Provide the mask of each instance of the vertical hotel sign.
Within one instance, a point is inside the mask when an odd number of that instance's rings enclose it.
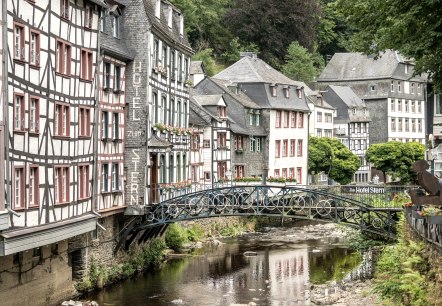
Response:
[[[4,119],[5,95],[5,87],[7,83],[4,80],[5,73],[6,51],[4,48],[4,41],[6,41],[7,30],[6,23],[6,1],[2,1],[2,3],[0,6],[0,34],[1,32],[0,43],[1,60],[0,69],[0,130],[0,194],[0,212],[5,210],[5,190],[4,177],[6,168],[4,159],[5,155],[4,133],[5,133]]]

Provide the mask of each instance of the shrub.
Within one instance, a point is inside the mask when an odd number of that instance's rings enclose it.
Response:
[[[167,247],[168,247],[176,251],[182,248],[183,244],[188,241],[187,238],[186,230],[181,226],[175,223],[170,225],[169,225],[165,235],[165,240]]]

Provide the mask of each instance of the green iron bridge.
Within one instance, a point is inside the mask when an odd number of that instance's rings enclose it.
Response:
[[[246,184],[240,185],[229,184],[228,186],[212,186],[202,189],[190,188],[174,189],[159,189],[160,203],[145,207],[145,214],[141,216],[133,216],[122,231],[117,250],[122,247],[128,248],[135,239],[140,243],[162,234],[170,223],[223,216],[264,216],[333,222],[347,225],[389,239],[396,239],[396,223],[399,218],[398,214],[403,211],[402,207],[398,207],[397,196],[415,186],[382,186],[376,185],[360,186],[356,185],[336,186],[311,186],[267,184],[250,186]]]

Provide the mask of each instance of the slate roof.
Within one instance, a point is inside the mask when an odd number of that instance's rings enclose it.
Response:
[[[87,0],[89,1],[103,7],[107,7],[107,5],[104,0]]]
[[[220,94],[215,94],[217,95],[194,95],[193,97],[199,105],[204,106],[218,106],[219,101],[224,97]]]
[[[317,106],[327,109],[331,109],[332,110],[337,109],[328,103],[327,103],[321,93],[317,90],[314,91],[310,90],[308,95],[307,97],[311,102]]]
[[[208,114],[193,98],[194,97],[190,97],[190,101],[189,106],[190,110],[189,115],[189,123],[193,125],[200,126],[209,126],[211,122],[211,115]]]
[[[279,84],[283,84],[300,86],[304,85],[302,83],[292,80],[273,68],[262,60],[253,55],[251,56],[246,56],[214,76],[215,79],[229,80],[233,82],[242,83],[255,83],[259,82]]]
[[[179,17],[182,13],[174,6],[170,2],[163,0],[161,1],[161,5],[160,18],[158,19],[155,15],[155,10],[156,0],[143,0],[146,14],[147,14],[152,30],[156,30],[162,37],[170,42],[174,42],[191,54],[193,52],[187,37],[187,34],[181,35],[179,31],[180,27],[180,19]],[[167,20],[168,12],[168,6],[172,6],[173,11],[172,24],[172,28],[169,28]]]
[[[371,79],[390,78],[406,80],[410,79],[417,80],[423,79],[419,76],[413,77],[414,67],[414,62],[403,57],[399,52],[391,50],[385,50],[376,60],[374,56],[367,55],[360,53],[335,53],[332,58],[318,78],[318,82],[352,80],[362,80]],[[405,68],[401,65],[406,63],[409,64],[408,74],[405,74]]]
[[[365,107],[365,102],[356,95],[351,88],[347,86],[343,86],[329,85],[328,87],[332,89],[341,99],[348,107],[352,108],[356,107],[357,108],[361,107]]]
[[[252,100],[238,87],[238,91],[233,92],[226,86],[231,85],[237,85],[223,80],[217,80],[206,76],[206,78],[191,90],[191,95],[222,95],[227,105],[227,115],[229,119],[231,131],[238,134],[258,136],[265,136],[268,134],[264,128],[263,123],[259,126],[250,126],[248,120],[248,113],[250,109],[255,110],[261,110],[260,106]]]
[[[129,51],[127,47],[124,39],[118,39],[116,38],[111,35],[102,35],[100,36],[101,40],[101,47],[105,53],[118,58],[125,60],[132,60],[134,59],[134,55]]]
[[[203,66],[203,62],[201,61],[191,61],[190,68],[190,73],[191,75],[196,74],[205,74],[204,68]]]

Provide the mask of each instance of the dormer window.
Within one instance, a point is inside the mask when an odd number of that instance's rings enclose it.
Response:
[[[413,94],[415,93],[415,84],[413,83],[411,83],[411,91],[410,89],[412,95]]]
[[[159,19],[160,19],[161,2],[161,1],[162,0],[156,0],[155,13],[155,17]]]
[[[221,118],[227,118],[226,111],[226,107],[224,106],[218,106],[218,116]]]
[[[301,99],[302,97],[302,89],[300,88],[298,88],[297,91],[298,98]]]
[[[288,98],[290,98],[290,87],[285,87],[287,88],[284,88],[285,97]]]
[[[119,38],[120,32],[120,20],[119,16],[115,15],[114,15],[112,19],[113,36],[117,38]]]
[[[173,11],[171,6],[169,6],[168,13],[168,26],[171,30],[172,28],[172,23]]]
[[[180,35],[184,35],[184,19],[182,14],[180,14],[179,19],[180,23],[179,28]]]
[[[271,84],[270,87],[272,97],[277,97],[277,86],[275,84]]]

